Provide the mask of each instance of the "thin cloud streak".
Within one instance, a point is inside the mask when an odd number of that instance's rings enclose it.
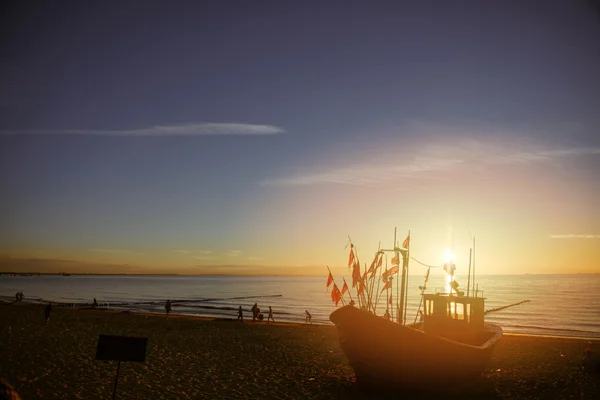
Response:
[[[244,124],[242,123],[190,123],[188,124],[161,125],[137,129],[111,130],[79,129],[55,130],[4,130],[0,131],[0,135],[6,136],[13,135],[57,135],[80,136],[115,136],[136,137],[159,136],[193,136],[216,135],[244,135],[248,136],[257,135],[273,135],[286,132],[283,128],[270,125]]]
[[[94,252],[106,253],[111,254],[125,254],[140,255],[144,255],[144,253],[139,253],[127,250],[119,249],[105,249],[98,248],[94,249],[89,249],[89,251]]]
[[[259,183],[263,186],[305,186],[323,184],[336,184],[366,186],[375,186],[379,184],[395,180],[405,180],[414,178],[425,179],[444,179],[442,173],[450,172],[462,166],[477,165],[524,165],[534,163],[554,163],[563,158],[586,156],[595,156],[600,154],[600,148],[596,147],[584,148],[535,148],[525,151],[516,151],[510,148],[504,148],[484,142],[472,140],[465,141],[450,145],[438,145],[425,147],[416,155],[397,155],[401,159],[412,159],[412,162],[399,165],[395,163],[366,163],[310,173],[298,174],[280,178],[266,179]],[[445,157],[444,154],[452,154],[452,157]],[[382,159],[391,158],[382,156]]]
[[[590,234],[551,234],[548,238],[555,239],[600,239],[600,235]]]

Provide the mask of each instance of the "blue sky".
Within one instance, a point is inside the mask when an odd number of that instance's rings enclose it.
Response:
[[[217,266],[236,266],[252,273],[267,265],[280,272],[291,267],[344,265],[346,234],[373,248],[397,226],[412,231],[423,258],[435,259],[439,248],[467,246],[470,231],[482,239],[482,251],[492,262],[491,272],[499,272],[508,261],[535,271],[564,271],[567,261],[547,251],[559,242],[588,258],[581,271],[599,271],[600,214],[596,206],[600,188],[596,173],[600,168],[600,23],[585,3],[556,1],[360,2],[241,2],[14,2],[6,3],[2,24],[2,60],[0,64],[0,220],[0,250],[4,257],[77,261],[83,270],[109,264],[137,266],[138,270],[207,273]],[[522,261],[504,259],[506,246],[515,246]]]

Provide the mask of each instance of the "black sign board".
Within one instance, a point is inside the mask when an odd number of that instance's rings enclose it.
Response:
[[[96,360],[110,360],[127,361],[144,362],[145,360],[146,350],[148,338],[142,338],[121,336],[105,335],[99,335],[97,351],[96,356]]]

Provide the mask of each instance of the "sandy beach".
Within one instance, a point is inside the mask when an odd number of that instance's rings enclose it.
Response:
[[[95,356],[99,334],[123,335],[149,338],[145,363],[122,363],[117,398],[126,399],[309,399],[313,398],[352,399],[389,398],[389,394],[367,393],[355,387],[353,372],[338,345],[337,333],[334,327],[291,324],[242,323],[231,320],[214,320],[203,318],[137,314],[104,310],[87,310],[55,307],[48,324],[44,319],[43,306],[22,304],[2,304],[0,308],[0,376],[13,385],[23,399],[108,399],[112,394],[117,363],[113,361],[96,361]],[[516,336],[504,335],[481,381],[462,391],[401,394],[405,398],[519,399],[600,399],[600,375],[582,372],[580,362],[586,347],[600,352],[599,341]]]

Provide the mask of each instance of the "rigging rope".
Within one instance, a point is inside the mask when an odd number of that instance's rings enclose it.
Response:
[[[410,258],[420,264],[427,267],[432,268],[442,268],[443,266],[444,265],[435,266],[426,264],[422,262],[411,256]]]

